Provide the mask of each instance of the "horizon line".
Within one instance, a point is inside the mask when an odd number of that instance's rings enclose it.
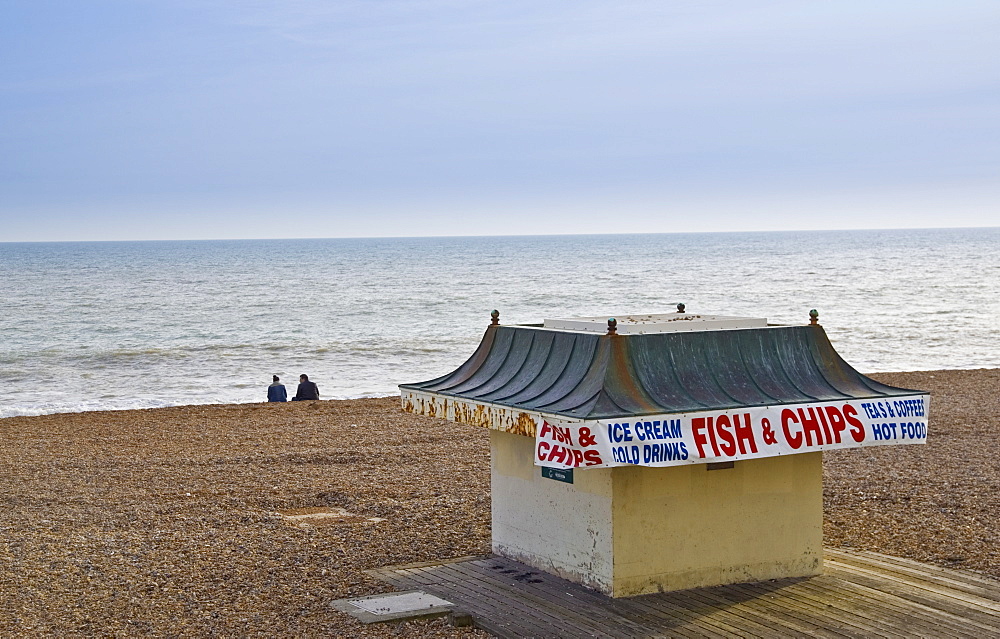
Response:
[[[275,241],[342,240],[416,239],[526,238],[551,237],[591,237],[614,236],[663,235],[704,235],[751,234],[810,233],[944,230],[1000,229],[1000,225],[987,226],[899,227],[807,229],[706,231],[648,232],[567,233],[516,234],[446,235],[359,235],[315,237],[250,237],[204,238],[177,237],[158,239],[116,239],[28,240],[0,241],[0,245],[9,244],[42,244],[176,242]]]

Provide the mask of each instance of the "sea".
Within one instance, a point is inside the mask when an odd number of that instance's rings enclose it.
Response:
[[[26,243],[0,243],[0,417],[63,412],[263,401],[272,375],[279,375],[292,393],[300,373],[308,373],[326,399],[393,395],[400,383],[423,381],[450,372],[474,352],[495,308],[502,323],[537,323],[549,318],[673,312],[679,302],[691,313],[765,318],[775,324],[806,324],[813,308],[841,356],[862,372],[1000,367],[1000,228],[967,229],[356,239]]]

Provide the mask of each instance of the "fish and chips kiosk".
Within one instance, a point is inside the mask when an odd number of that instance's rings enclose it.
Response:
[[[823,450],[897,444],[922,444],[926,441],[929,395],[925,392],[891,387],[860,374],[838,355],[812,310],[809,324],[793,326],[767,324],[767,319],[691,314],[678,304],[678,313],[545,320],[541,325],[500,325],[497,311],[476,352],[456,370],[433,380],[399,386],[404,411],[491,429],[492,552],[617,597],[724,584],[816,575],[822,573],[822,458]]]

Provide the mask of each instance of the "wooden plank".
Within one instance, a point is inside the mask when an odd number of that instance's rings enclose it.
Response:
[[[1000,616],[971,607],[958,604],[940,597],[936,597],[922,589],[899,583],[873,577],[867,571],[855,570],[848,567],[831,568],[831,572],[854,584],[879,592],[897,597],[916,607],[935,612],[940,616],[969,624],[970,631],[973,627],[993,633],[1000,633]]]
[[[582,602],[592,607],[609,609],[620,614],[621,606],[631,599],[615,599],[576,583],[551,575],[542,573],[542,584],[518,584],[519,587],[531,588],[542,585],[556,597],[570,605],[576,605]],[[656,629],[668,628],[678,636],[706,637],[726,637],[725,633],[712,633],[709,629],[697,630],[689,630],[683,626],[691,622],[690,615],[680,614],[676,611],[668,611],[669,615],[664,615],[664,611],[653,607],[637,608],[634,602],[630,613],[653,615],[651,628]],[[490,568],[485,562],[471,562],[482,571]],[[521,566],[525,565],[505,559],[510,565]]]
[[[873,597],[869,592],[862,596],[858,593],[851,592],[850,584],[839,579],[821,576],[797,586],[796,597],[805,601],[811,601],[831,625],[839,625],[848,624],[876,634],[892,637],[900,636],[900,626],[909,616],[903,611],[887,603],[883,597]]]
[[[628,598],[610,599],[612,608],[625,617],[640,617],[653,629],[669,629],[673,636],[688,637],[724,637],[733,635],[726,627],[705,620],[702,613],[678,606],[666,606],[662,600],[648,599],[644,596]]]
[[[511,615],[509,602],[498,601],[491,597],[484,598],[479,593],[466,589],[463,584],[454,584],[425,569],[411,569],[403,572],[420,587],[452,602],[473,615],[475,625],[499,637],[513,639],[523,637],[528,629],[545,627],[549,621],[547,618],[521,614]]]
[[[685,600],[672,600],[667,593],[653,595],[644,595],[628,598],[615,599],[615,604],[627,611],[642,611],[654,619],[659,618],[674,624],[680,624],[675,627],[682,630],[686,636],[705,637],[730,637],[736,634],[746,634],[715,615],[717,608]]]
[[[602,624],[599,620],[582,615],[566,605],[529,592],[518,583],[516,588],[495,576],[482,571],[470,571],[466,565],[451,565],[442,567],[441,571],[450,573],[450,581],[461,581],[468,589],[478,591],[482,596],[495,597],[499,596],[522,613],[539,616],[538,612],[543,611],[556,620],[556,625],[549,621],[545,624],[551,627],[554,633],[549,636],[565,636],[568,629],[575,629],[581,636],[614,637],[613,628],[607,628],[608,623]]]
[[[765,611],[755,609],[745,605],[743,598],[739,596],[727,586],[681,591],[675,593],[678,598],[687,599],[699,599],[712,602],[716,606],[725,610],[739,620],[738,622],[744,630],[757,636],[769,637],[774,636],[788,636],[801,634],[801,628]]]
[[[556,616],[567,626],[575,627],[578,631],[601,632],[606,636],[614,636],[609,632],[600,630],[600,622],[596,621],[598,630],[594,630],[591,626],[594,621],[578,614],[572,609],[557,602],[550,602],[536,593],[530,592],[519,583],[520,588],[502,579],[496,578],[490,574],[477,571],[468,564],[448,567],[450,580],[463,582],[471,589],[481,592],[489,592],[491,596],[503,599],[506,602],[511,602],[519,608],[534,609],[547,612],[551,616]]]
[[[852,583],[854,587],[862,589],[868,588],[874,592],[881,593],[890,601],[896,599],[909,603],[909,615],[902,615],[901,625],[915,630],[919,628],[933,629],[950,628],[950,632],[956,636],[960,635],[978,637],[984,634],[991,635],[1000,635],[1000,630],[994,620],[979,618],[953,611],[942,610],[932,602],[926,601],[908,601],[905,597],[899,598],[890,593],[885,593],[879,589],[877,583],[868,584],[858,583]]]
[[[594,620],[559,602],[552,602],[537,593],[529,593],[526,588],[519,589],[500,580],[493,580],[489,576],[465,572],[455,578],[463,580],[470,589],[491,592],[523,611],[527,610],[533,615],[556,618],[557,623],[547,622],[543,626],[551,626],[549,633],[553,636],[565,635],[571,627],[574,632],[607,636],[616,636],[615,627],[606,620]]]
[[[873,618],[893,622],[896,627],[896,636],[909,636],[966,637],[981,637],[983,631],[976,626],[965,621],[951,618],[947,615],[938,613],[874,589],[869,589],[861,585],[845,581],[842,591],[845,595],[854,589],[856,594],[863,596],[876,597],[881,606],[870,613]],[[901,602],[903,609],[898,607]]]
[[[868,551],[850,551],[843,549],[836,549],[828,548],[823,552],[834,561],[849,561],[853,560],[865,562],[874,565],[891,565],[901,568],[906,568],[924,574],[934,574],[966,586],[985,590],[984,597],[995,600],[1000,600],[1000,581],[972,571],[961,569],[947,568],[906,558],[896,557]]]
[[[936,566],[915,566],[900,559],[872,553],[867,555],[840,553],[829,557],[829,561],[838,564],[846,564],[894,575],[896,577],[928,582],[993,601],[1000,601],[1000,582],[991,582],[978,576],[956,570],[951,570]]]
[[[1000,582],[992,586],[988,584],[973,582],[958,577],[957,571],[937,570],[925,570],[887,560],[887,556],[876,556],[860,557],[841,553],[832,563],[844,564],[872,571],[881,575],[891,576],[897,579],[910,581],[914,583],[927,583],[946,589],[963,593],[992,603],[997,611],[1000,612]]]
[[[902,597],[887,591],[880,579],[866,584],[859,583],[852,575],[843,575],[842,580],[841,591],[844,597],[857,597],[877,602],[876,615],[893,616],[902,627],[912,628],[914,633],[921,628],[928,633],[935,629],[948,628],[954,636],[967,635],[978,636],[982,633],[978,627],[971,625],[965,617],[954,617],[946,613],[938,606],[926,606],[907,597]]]
[[[760,607],[774,611],[780,611],[786,616],[791,616],[798,620],[800,625],[805,624],[809,626],[809,635],[821,636],[833,633],[839,636],[868,637],[879,634],[869,627],[859,627],[853,623],[829,623],[827,616],[830,610],[828,604],[802,596],[801,580],[789,580],[779,591],[774,591],[770,587],[764,588],[762,584],[733,585],[734,592],[741,592],[748,596],[741,605],[751,608]],[[833,598],[834,593],[830,592],[827,598]]]
[[[842,600],[852,597],[872,603],[871,607],[862,614],[869,614],[871,619],[890,624],[896,628],[896,636],[937,636],[960,637],[981,637],[982,630],[964,620],[957,620],[937,610],[933,610],[899,597],[849,581],[842,580],[839,592]]]
[[[536,604],[532,607],[530,596],[528,607],[524,607],[525,598],[518,589],[504,584],[499,588],[476,588],[475,584],[480,584],[485,580],[481,574],[441,574],[436,571],[432,578],[443,584],[446,592],[450,587],[452,600],[458,599],[463,606],[471,612],[479,614],[484,613],[482,602],[487,600],[496,602],[497,606],[488,612],[497,618],[514,619],[519,623],[513,624],[517,629],[514,636],[537,635],[541,632],[553,636],[566,635],[566,625],[553,625],[553,619],[558,620],[566,616],[566,610],[546,610]],[[491,630],[487,624],[482,624],[484,629]],[[518,588],[527,584],[518,583]],[[578,628],[577,633],[585,632]]]
[[[615,619],[627,619],[639,615],[649,619],[650,624],[643,632],[661,632],[666,629],[679,636],[706,637],[716,637],[720,639],[732,636],[731,631],[726,627],[718,628],[710,624],[695,628],[689,628],[690,624],[700,621],[700,616],[682,608],[668,610],[633,600],[642,598],[614,599],[578,584],[550,575],[542,573],[542,584],[518,583],[517,588],[530,589],[545,586],[548,595],[569,606],[575,606],[584,603],[588,605],[590,614],[596,609],[610,610],[616,613]],[[481,562],[474,562],[484,571],[487,567]],[[528,568],[522,564],[510,561],[511,565]]]
[[[684,627],[686,620],[677,616],[670,617],[654,614],[658,611],[633,604],[626,608],[628,600],[614,599],[578,584],[531,569],[514,561],[504,565],[537,573],[541,581],[537,583],[510,581],[510,588],[516,591],[525,590],[552,601],[557,605],[580,610],[589,617],[599,617],[625,637],[646,636],[668,629],[676,636],[707,636],[704,631],[693,632]],[[476,578],[484,571],[491,577],[497,578],[491,566],[476,561]],[[713,636],[727,636],[721,634]]]
[[[860,639],[863,635],[848,632],[843,629],[833,629],[824,627],[822,623],[816,621],[809,615],[789,604],[780,595],[764,592],[750,584],[737,584],[726,587],[726,591],[746,595],[741,598],[740,605],[749,610],[759,610],[781,620],[788,626],[798,632],[812,636],[839,639],[846,637],[851,637]]]
[[[934,607],[940,607],[946,610],[952,609],[961,610],[975,610],[994,617],[1000,616],[1000,603],[972,595],[925,582],[903,578],[874,569],[847,564],[833,563],[829,568],[831,574],[851,575],[852,582],[860,576],[883,584],[887,592],[893,589],[911,594],[935,602]]]
[[[842,589],[804,584],[800,584],[793,593],[796,600],[813,608],[817,617],[828,627],[849,628],[853,632],[864,636],[894,638],[899,636],[899,623],[903,618],[895,616],[895,611],[887,613],[879,608],[872,602],[857,600],[845,594]]]
[[[769,616],[762,615],[756,611],[749,610],[742,606],[729,603],[726,599],[706,590],[699,589],[698,591],[687,591],[682,598],[691,601],[700,601],[704,604],[718,611],[714,615],[725,621],[732,627],[737,628],[740,633],[758,637],[770,637],[787,635],[790,631],[788,626]]]
[[[447,599],[474,616],[477,626],[501,637],[543,636],[648,637],[777,637],[781,636],[872,637],[932,636],[977,639],[986,636],[1000,636],[1000,599],[989,597],[993,586],[989,580],[938,567],[925,571],[922,564],[881,555],[828,551],[827,574],[813,578],[731,585],[617,599],[513,561],[492,556],[467,558],[448,563],[432,562],[367,571],[399,588],[424,590]],[[518,575],[531,575],[531,579],[517,579]]]
[[[706,598],[689,596],[670,598],[664,595],[651,595],[644,603],[663,613],[682,611],[687,618],[686,623],[693,628],[702,629],[711,628],[723,633],[727,636],[741,636],[756,637],[773,635],[773,629],[746,619],[727,610],[725,606]]]
[[[436,576],[449,586],[454,593],[462,593],[463,599],[469,606],[479,605],[490,610],[491,618],[496,621],[501,621],[516,636],[524,636],[527,632],[542,637],[555,637],[567,634],[567,629],[573,629],[577,633],[584,633],[590,631],[575,627],[571,620],[567,620],[562,611],[541,606],[518,593],[514,597],[509,593],[498,592],[478,580],[470,580],[453,574],[450,570]],[[487,606],[482,604],[489,601]]]
[[[523,629],[514,624],[513,628],[507,621],[507,613],[508,607],[499,602],[495,602],[492,598],[484,599],[476,595],[470,595],[443,580],[438,576],[421,569],[410,569],[399,572],[406,576],[408,583],[413,583],[416,587],[427,591],[453,602],[458,606],[474,615],[475,625],[500,637],[513,637],[523,636]]]
[[[924,610],[917,609],[898,599],[877,591],[864,589],[841,579],[828,576],[821,576],[800,585],[801,597],[812,596],[817,603],[825,603],[828,622],[832,624],[850,623],[872,628],[872,632],[890,637],[912,636],[916,634],[927,636],[928,632],[916,632],[917,628],[929,621],[932,628],[940,628],[942,624],[939,615],[927,615]],[[969,629],[964,625],[949,629],[949,634],[956,637],[961,636]]]

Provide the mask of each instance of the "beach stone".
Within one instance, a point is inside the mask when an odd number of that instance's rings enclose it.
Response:
[[[401,413],[398,397],[289,404],[273,411],[260,404],[206,406],[0,418],[0,491],[6,508],[1,509],[0,626],[10,636],[126,635],[196,637],[209,636],[488,637],[481,629],[451,625],[457,618],[368,626],[329,607],[332,600],[383,594],[387,586],[365,571],[386,566],[490,553],[489,432],[484,429]],[[882,383],[932,392],[928,444],[831,451],[824,455],[824,544],[874,551],[1000,577],[1000,462],[994,450],[1000,426],[1000,369],[874,374]],[[341,513],[351,516],[319,517],[301,529],[282,514]]]

